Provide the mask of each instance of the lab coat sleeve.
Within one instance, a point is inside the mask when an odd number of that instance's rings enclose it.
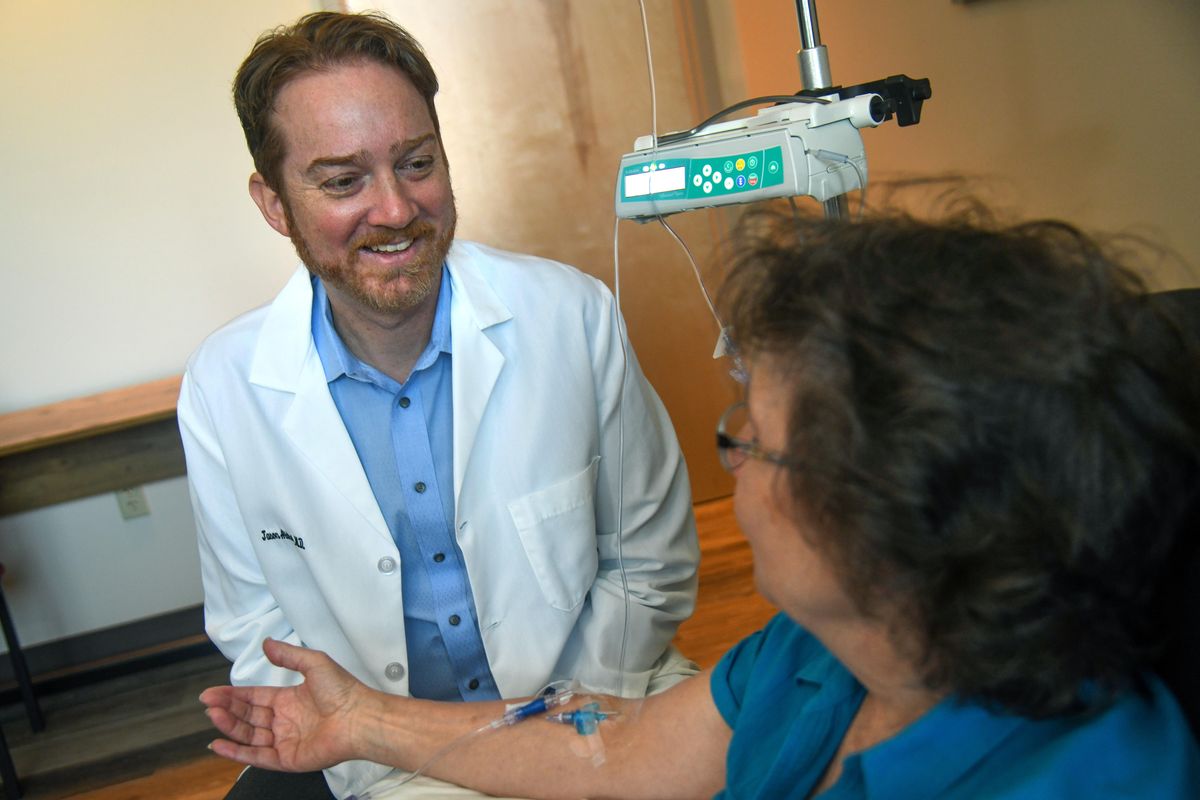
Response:
[[[189,488],[196,524],[205,601],[205,625],[208,635],[232,664],[231,683],[238,685],[289,685],[299,683],[299,674],[270,665],[262,651],[262,641],[269,637],[301,645],[300,639],[284,616],[263,575],[245,523],[240,512],[237,496],[227,467],[219,428],[212,417],[201,386],[189,369],[183,379],[177,414],[185,453]]]
[[[580,680],[596,689],[627,696],[642,696],[653,679],[657,688],[665,688],[673,675],[683,676],[694,673],[696,667],[669,646],[679,624],[693,613],[697,588],[699,552],[687,470],[667,412],[641,370],[625,332],[614,298],[604,289],[600,316],[595,322],[592,357],[597,386],[601,457],[596,500],[599,561],[597,575],[578,623],[583,648],[587,653],[580,663],[601,665],[594,676],[587,667],[580,668]],[[624,670],[617,686],[611,681]]]

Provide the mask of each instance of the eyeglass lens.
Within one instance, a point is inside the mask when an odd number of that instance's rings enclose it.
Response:
[[[725,469],[732,471],[744,463],[748,455],[744,446],[749,444],[750,435],[749,416],[745,404],[739,404],[729,409],[723,419],[720,428],[720,432],[725,435],[732,446],[719,448],[719,454],[722,465]]]

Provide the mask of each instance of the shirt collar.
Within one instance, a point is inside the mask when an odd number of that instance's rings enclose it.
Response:
[[[327,383],[344,376],[374,383],[394,383],[391,379],[356,357],[346,346],[334,327],[330,303],[323,282],[314,274],[311,279],[313,288],[311,331],[318,354],[322,363]],[[441,353],[452,353],[452,337],[450,321],[450,307],[452,290],[447,268],[442,267],[438,299],[430,334],[430,340],[415,364],[410,376],[432,365]]]
[[[844,769],[860,771],[867,796],[876,800],[917,800],[938,795],[973,768],[1027,720],[1018,716],[990,711],[979,705],[951,697],[945,699],[895,736],[845,760]]]
[[[848,701],[856,694],[862,694],[862,687],[848,670],[828,651],[821,647],[821,652],[806,660],[801,668],[794,673],[794,680],[799,687],[807,686],[812,693],[804,708],[804,713],[823,710]]]

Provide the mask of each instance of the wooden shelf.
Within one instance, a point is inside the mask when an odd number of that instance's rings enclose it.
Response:
[[[143,384],[0,415],[0,515],[16,513],[185,474],[183,454],[175,414],[181,379],[180,375]]]
[[[58,443],[83,439],[152,422],[174,418],[182,376],[174,376],[152,382],[0,415],[0,457],[41,448]]]

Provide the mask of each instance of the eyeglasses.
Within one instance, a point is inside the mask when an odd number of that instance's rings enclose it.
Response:
[[[739,468],[747,458],[753,458],[792,469],[797,462],[783,454],[767,451],[760,447],[756,441],[738,438],[729,434],[730,430],[740,432],[750,423],[746,402],[739,402],[732,405],[722,414],[717,425],[716,442],[721,463],[727,471],[732,472]]]

